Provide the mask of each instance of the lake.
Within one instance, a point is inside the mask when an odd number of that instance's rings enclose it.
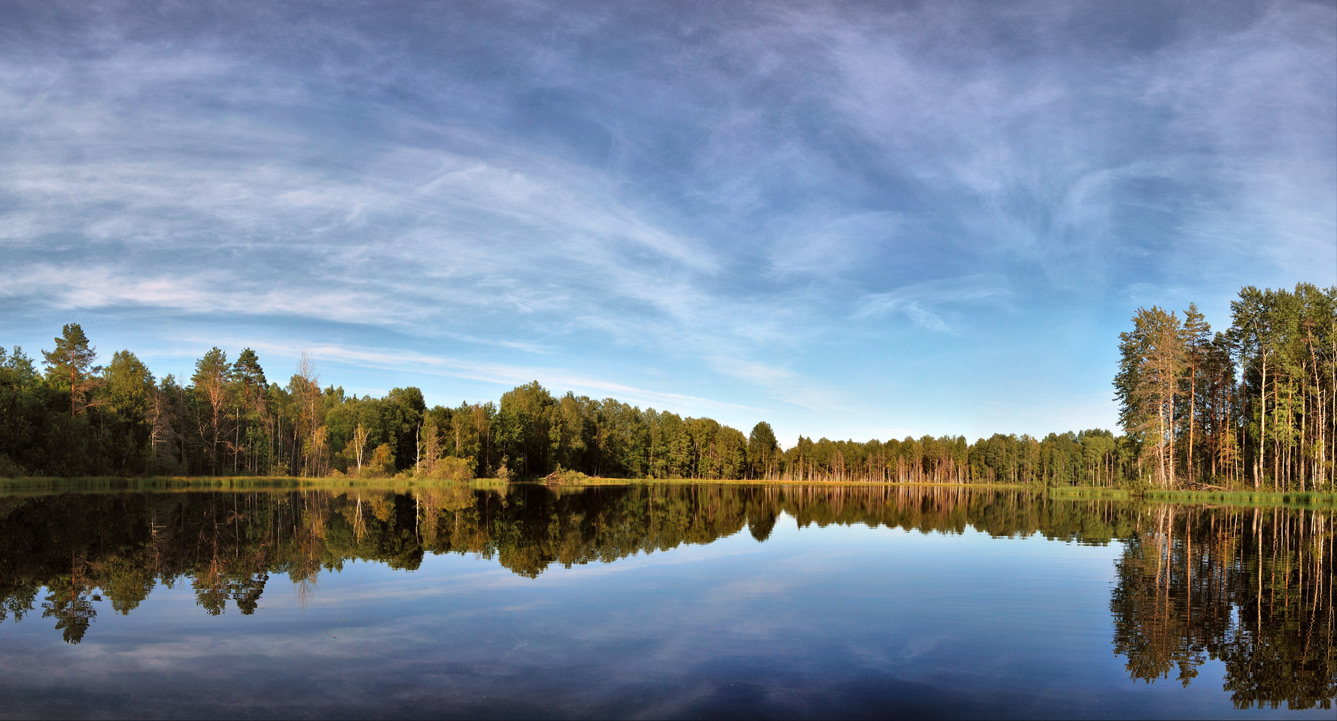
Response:
[[[453,488],[29,494],[0,496],[0,717],[782,717],[1332,717],[1337,681],[1333,593],[1334,511],[1291,508],[1216,507],[1050,499],[1042,494],[957,487],[670,484],[555,489],[518,483],[500,490]]]

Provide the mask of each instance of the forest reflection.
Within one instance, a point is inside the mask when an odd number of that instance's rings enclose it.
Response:
[[[1143,509],[1116,565],[1118,579],[1110,600],[1114,621],[1114,650],[1126,658],[1129,676],[1149,682],[1175,675],[1187,687],[1207,657],[1225,662],[1225,686],[1238,708],[1286,703],[1291,708],[1329,708],[1337,693],[1337,651],[1334,647],[1333,558],[1334,549],[1333,512],[1275,508],[1208,508],[1165,505]]]
[[[70,644],[86,636],[104,599],[116,613],[129,614],[158,586],[189,585],[204,612],[254,614],[273,577],[285,574],[300,597],[312,593],[321,572],[337,572],[351,559],[379,562],[396,569],[417,569],[425,554],[475,553],[531,579],[553,566],[602,562],[716,540],[745,530],[758,541],[767,540],[782,513],[802,526],[846,523],[957,535],[970,527],[997,537],[1033,536],[1085,544],[1123,543],[1110,602],[1114,651],[1125,658],[1129,677],[1150,682],[1174,677],[1187,686],[1207,659],[1219,659],[1226,666],[1225,687],[1238,707],[1286,704],[1293,708],[1330,708],[1337,691],[1333,590],[1334,514],[1331,510],[1151,505],[1114,501],[1064,501],[1026,492],[949,487],[749,485],[632,485],[555,490],[515,484],[500,492],[446,487],[403,492],[358,490],[245,493],[119,493],[0,498],[0,621],[19,621],[40,612]]]

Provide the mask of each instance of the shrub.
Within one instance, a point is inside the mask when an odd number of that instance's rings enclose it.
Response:
[[[23,477],[28,475],[27,471],[21,466],[15,462],[6,454],[0,452],[0,478],[14,478]]]
[[[473,459],[450,456],[438,460],[435,465],[433,476],[454,481],[465,481],[472,480],[475,476]]]
[[[371,455],[370,460],[365,463],[359,475],[363,477],[392,477],[396,472],[394,452],[389,444],[383,443],[375,448]]]
[[[544,478],[544,482],[548,485],[578,485],[587,483],[589,479],[587,475],[581,472],[573,470],[564,470],[559,466],[556,470]]]

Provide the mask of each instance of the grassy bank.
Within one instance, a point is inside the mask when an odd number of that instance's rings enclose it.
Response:
[[[1085,487],[1040,487],[1021,484],[891,483],[852,481],[812,481],[728,479],[720,480],[676,479],[629,479],[589,477],[581,480],[580,486],[595,486],[649,484],[689,485],[694,484],[767,485],[793,485],[838,487],[899,486],[929,488],[957,488],[983,490],[1016,490],[1047,494],[1051,498],[1059,500],[1107,500],[1130,501],[1140,499],[1145,501],[1163,503],[1221,504],[1271,506],[1276,505],[1337,508],[1337,493],[1306,491],[1267,492],[1208,490],[1181,490],[1169,491],[1150,489],[1138,491],[1119,488]]]
[[[1051,498],[1067,500],[1101,499],[1120,500],[1140,499],[1148,502],[1223,505],[1270,506],[1274,505],[1332,508],[1337,508],[1337,493],[1305,491],[1267,492],[1220,490],[1171,490],[1149,489],[1138,491],[1122,489],[1073,487],[1057,487],[1046,489]]]
[[[1050,498],[1069,500],[1131,500],[1135,497],[1134,493],[1126,489],[1095,487],[1054,487],[1045,489]]]
[[[719,484],[748,486],[901,487],[1043,492],[1057,500],[1141,500],[1160,503],[1211,504],[1257,506],[1291,506],[1337,508],[1337,493],[1308,491],[1195,490],[1123,489],[1088,487],[1063,487],[1045,488],[1016,484],[890,483],[858,481],[811,481],[730,479],[708,480],[679,478],[659,479],[644,478],[634,479],[581,476],[572,483],[554,484],[550,487],[578,488],[598,486]],[[466,487],[485,489],[502,489],[508,482],[500,479],[478,479],[462,482],[430,479],[398,478],[305,478],[276,476],[272,477],[163,477],[141,478],[104,477],[54,478],[46,477],[0,478],[0,495],[82,492],[256,491],[373,489],[402,491],[417,488]],[[542,484],[543,479],[526,482]]]
[[[1337,508],[1337,493],[1330,492],[1298,491],[1266,492],[1261,491],[1199,490],[1168,490],[1150,489],[1141,494],[1148,501],[1175,503],[1204,503],[1238,505],[1292,505],[1314,507],[1328,507]]]
[[[868,481],[848,481],[792,480],[774,479],[770,480],[754,479],[700,479],[678,478],[613,478],[586,476],[576,483],[554,485],[589,486],[666,485],[699,485],[788,486],[854,487],[904,487],[965,488],[999,490],[1036,490],[1036,488],[1022,484],[999,484],[977,483],[968,484],[950,483],[907,483]],[[539,479],[529,482],[542,484],[544,479]]]
[[[338,490],[357,489],[402,491],[417,488],[467,487],[474,488],[504,488],[507,482],[499,479],[478,479],[462,482],[431,479],[387,478],[306,478],[277,476],[273,477],[152,477],[148,478],[92,477],[59,478],[43,477],[0,478],[0,495],[29,495],[63,493],[241,491]]]

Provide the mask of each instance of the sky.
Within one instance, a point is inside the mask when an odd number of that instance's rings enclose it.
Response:
[[[746,432],[765,419],[786,446],[800,435],[844,439],[1057,432],[1118,425],[1113,389],[1118,339],[1137,307],[1200,308],[1219,331],[1240,288],[1337,284],[1337,7],[1334,3],[884,2],[101,3],[0,1],[0,343],[39,357],[65,323],[79,322],[104,360],[130,348],[158,375],[185,377],[208,348],[255,348],[270,380],[285,384],[305,350],[325,383],[358,395],[417,385],[430,405],[491,401],[519,383],[715,419]]]

